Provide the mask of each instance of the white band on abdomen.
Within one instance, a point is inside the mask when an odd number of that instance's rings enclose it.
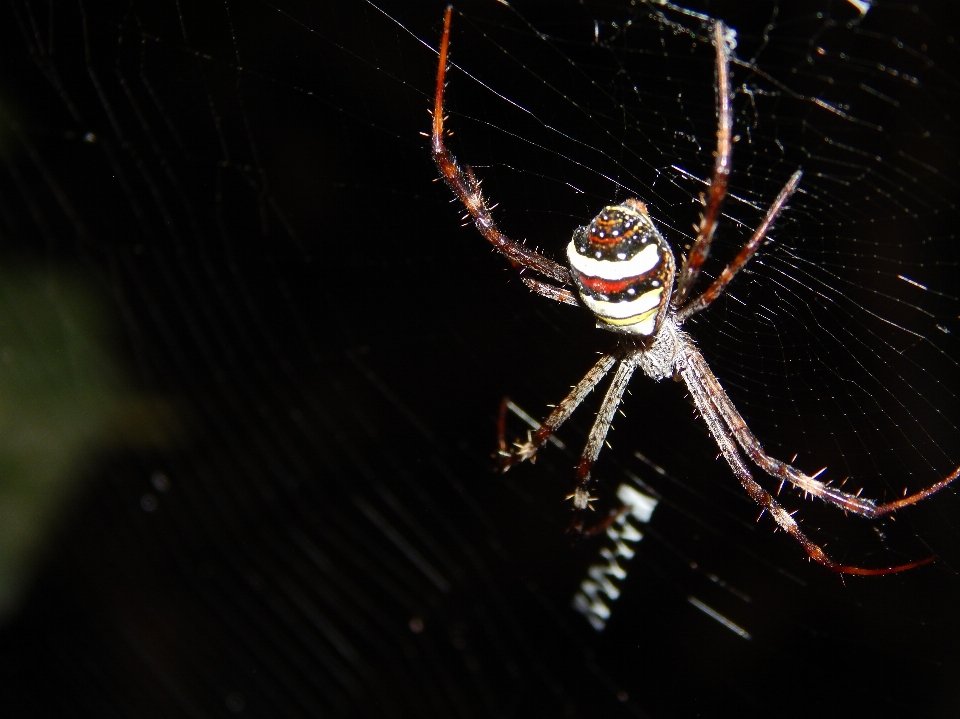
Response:
[[[581,298],[590,310],[600,317],[619,319],[635,316],[658,306],[664,288],[660,287],[646,292],[631,301],[613,302],[598,300],[587,295],[581,294]]]
[[[654,268],[660,260],[658,245],[654,242],[646,246],[630,260],[598,260],[580,255],[576,249],[575,244],[572,240],[567,247],[568,259],[572,268],[583,275],[601,278],[607,280],[622,280],[640,275]]]

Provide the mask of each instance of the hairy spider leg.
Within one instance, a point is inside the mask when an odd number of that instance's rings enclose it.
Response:
[[[769,208],[764,219],[734,259],[724,269],[719,276],[703,293],[680,308],[677,315],[680,322],[685,321],[689,316],[706,308],[719,297],[734,277],[756,253],[774,222],[797,187],[802,176],[802,170],[797,170],[789,179]]]
[[[678,274],[676,292],[673,299],[673,307],[679,307],[686,300],[709,253],[711,243],[719,220],[720,210],[727,192],[728,177],[730,173],[732,145],[731,141],[732,125],[729,78],[729,49],[725,38],[726,26],[717,20],[713,25],[714,32],[713,42],[716,50],[717,76],[716,92],[718,107],[717,149],[715,155],[715,166],[704,211],[697,229],[697,237]]]
[[[573,494],[568,497],[573,499],[574,508],[582,515],[583,510],[588,509],[591,498],[589,494],[590,473],[604,444],[615,414],[630,380],[638,367],[636,351],[620,362],[598,412],[576,470],[578,484]],[[582,529],[582,519],[574,521],[577,529]]]
[[[539,429],[524,443],[517,443],[516,450],[511,450],[507,445],[505,437],[505,428],[506,398],[501,405],[499,427],[500,469],[505,472],[517,463],[528,459],[535,461],[536,452],[571,415],[586,397],[609,372],[618,359],[615,354],[605,354],[599,360],[542,423]]]
[[[882,505],[835,489],[766,454],[688,336],[677,331],[677,344],[669,373],[652,358],[661,327],[658,320],[650,332],[640,332],[653,340],[652,347],[642,342],[603,356],[528,440],[508,449],[505,438],[506,399],[500,410],[499,437],[501,468],[505,471],[522,460],[535,458],[536,452],[614,366],[619,365],[594,424],[577,469],[578,485],[572,497],[579,516],[589,505],[590,471],[598,456],[630,378],[639,365],[653,380],[677,374],[684,380],[717,445],[748,494],[803,546],[809,557],[833,571],[850,574],[873,575],[904,571],[933,561],[933,557],[892,567],[875,569],[837,564],[802,532],[791,516],[754,480],[737,446],[766,474],[785,481],[847,510],[870,517],[878,517],[918,502],[949,485],[960,476],[960,468],[927,489]],[[671,298],[671,325],[677,330],[684,320],[712,304],[756,252],[801,179],[799,170],[791,176],[753,235],[715,281],[698,297],[684,304],[706,257],[715,231],[729,176],[731,131],[729,79],[729,51],[724,40],[725,26],[714,24],[714,44],[717,50],[718,140],[715,169],[694,247],[681,269],[678,288]],[[581,305],[573,291],[573,272],[502,234],[493,222],[490,207],[482,197],[480,184],[469,167],[461,168],[444,144],[443,105],[452,8],[446,8],[433,116],[432,151],[441,175],[467,209],[480,233],[519,270],[530,269],[564,286],[525,277],[521,278],[530,290],[560,303]],[[591,288],[606,277],[582,279]],[[627,200],[624,207],[637,205],[646,210],[638,200]],[[575,287],[584,295],[580,279]],[[579,517],[575,528],[583,528]]]
[[[504,235],[498,228],[492,216],[490,206],[482,195],[479,181],[469,167],[461,168],[456,159],[444,143],[445,128],[444,99],[446,73],[448,60],[452,6],[447,6],[444,19],[444,28],[439,53],[439,60],[432,128],[432,153],[437,166],[446,183],[459,198],[472,218],[479,232],[502,254],[516,266],[533,270],[553,279],[567,286],[571,285],[570,273],[566,268]]]
[[[683,346],[680,374],[691,394],[695,404],[725,459],[750,497],[771,515],[778,525],[801,545],[810,558],[827,568],[838,573],[860,575],[878,575],[902,572],[932,562],[934,557],[886,568],[868,568],[838,564],[819,546],[810,540],[802,531],[794,518],[771,495],[756,482],[730,437],[712,396],[703,383],[703,371],[706,367],[705,361],[690,341],[686,340]]]
[[[563,303],[579,307],[583,306],[575,293],[569,290],[524,276],[520,278],[526,286],[532,291],[542,296],[559,303]]]
[[[682,350],[688,362],[695,367],[701,382],[716,409],[736,441],[751,460],[768,475],[791,483],[800,489],[847,511],[871,518],[883,516],[906,506],[912,505],[946,487],[960,476],[960,466],[945,478],[927,488],[906,497],[882,504],[839,490],[801,472],[792,466],[769,456],[737,410],[702,356],[695,348],[683,345]]]

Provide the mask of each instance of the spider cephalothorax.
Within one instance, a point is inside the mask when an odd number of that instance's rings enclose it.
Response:
[[[602,356],[526,441],[509,446],[504,438],[504,406],[501,410],[499,454],[503,471],[524,460],[533,459],[539,449],[610,371],[614,372],[577,467],[577,485],[570,497],[579,516],[590,506],[591,472],[631,377],[638,369],[655,381],[674,377],[682,380],[724,458],[750,497],[802,546],[810,558],[834,571],[853,574],[886,574],[926,564],[931,558],[891,567],[871,569],[837,563],[803,533],[791,515],[752,476],[747,459],[771,477],[850,512],[877,518],[915,503],[939,491],[960,476],[960,468],[925,489],[884,504],[845,492],[818,479],[823,470],[810,476],[767,454],[734,406],[690,336],[681,328],[686,319],[712,304],[757,251],[774,222],[800,184],[801,173],[798,169],[788,180],[769,207],[763,220],[735,257],[700,295],[689,297],[709,250],[726,193],[732,147],[728,33],[719,20],[712,23],[712,40],[716,53],[718,123],[716,161],[695,240],[678,272],[671,249],[657,229],[644,204],[634,198],[604,209],[586,226],[577,229],[567,249],[570,270],[504,235],[498,228],[471,169],[460,166],[444,142],[444,96],[452,8],[447,8],[440,50],[431,139],[433,156],[443,179],[458,196],[482,235],[518,268],[540,275],[544,280],[521,274],[522,281],[533,291],[554,301],[587,308],[596,316],[598,327],[622,334],[615,348]]]

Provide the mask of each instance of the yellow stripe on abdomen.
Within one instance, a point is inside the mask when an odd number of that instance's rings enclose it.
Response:
[[[597,316],[600,321],[607,324],[619,327],[634,334],[650,335],[654,332],[659,306],[644,312],[630,317],[622,318],[610,318]]]

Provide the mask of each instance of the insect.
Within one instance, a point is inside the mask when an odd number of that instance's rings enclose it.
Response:
[[[714,169],[693,245],[677,270],[672,250],[658,230],[644,204],[635,198],[604,208],[587,226],[576,229],[567,248],[569,269],[501,233],[472,169],[457,162],[445,143],[444,104],[452,9],[447,7],[441,40],[431,136],[432,154],[443,179],[461,201],[481,234],[521,272],[521,279],[530,290],[555,302],[587,308],[595,315],[598,327],[616,333],[618,339],[527,440],[507,447],[501,426],[500,458],[503,471],[525,460],[530,460],[606,375],[614,372],[576,469],[577,485],[570,497],[578,514],[577,526],[582,528],[582,513],[590,507],[591,472],[631,377],[638,369],[655,381],[671,378],[683,381],[720,452],[749,496],[801,545],[809,557],[834,572],[872,576],[903,571],[933,561],[933,557],[891,567],[867,568],[838,563],[806,536],[792,516],[753,478],[747,459],[769,476],[850,512],[872,518],[887,515],[930,496],[957,479],[960,468],[927,488],[886,504],[845,492],[816,478],[824,471],[809,475],[767,454],[731,401],[682,324],[713,303],[756,252],[801,181],[802,171],[795,171],[771,204],[762,222],[734,258],[701,294],[690,297],[716,230],[731,168],[732,126],[729,57],[725,25],[715,20],[712,41],[716,51],[717,143]]]

